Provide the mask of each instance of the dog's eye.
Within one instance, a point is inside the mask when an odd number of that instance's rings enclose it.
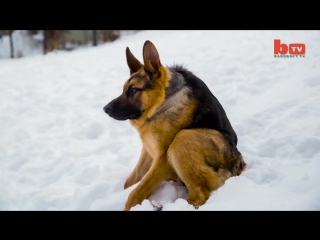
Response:
[[[129,90],[129,95],[132,95],[137,92],[137,89],[133,87]]]

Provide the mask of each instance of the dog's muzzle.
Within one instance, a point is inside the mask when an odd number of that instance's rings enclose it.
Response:
[[[123,102],[119,101],[122,99],[120,98],[116,98],[107,104],[103,109],[103,111],[111,117],[117,120],[137,119],[138,118],[140,117],[143,111],[142,111],[130,104],[123,104]]]

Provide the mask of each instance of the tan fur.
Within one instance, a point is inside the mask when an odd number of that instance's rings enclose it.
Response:
[[[149,170],[152,163],[152,159],[148,153],[144,148],[142,148],[140,157],[138,162],[135,168],[127,180],[124,187],[125,189],[131,186],[141,180],[142,178],[147,172]]]
[[[188,130],[182,130],[177,134],[169,148],[167,153],[169,161],[177,173],[177,174],[186,185],[189,192],[188,202],[195,206],[199,206],[205,203],[209,196],[211,191],[215,190],[222,186],[227,179],[231,176],[231,172],[227,169],[225,169],[225,165],[229,165],[232,158],[225,141],[220,133],[214,130],[204,129],[192,129]],[[217,171],[212,170],[212,166],[216,167]]]

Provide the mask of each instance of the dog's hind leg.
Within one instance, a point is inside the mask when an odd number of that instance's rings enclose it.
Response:
[[[232,176],[232,175],[228,168],[229,168],[231,160],[229,157],[227,144],[220,133],[214,130],[204,129],[190,129],[186,130],[183,130],[178,133],[170,146],[167,153],[169,162],[172,166],[179,177],[183,181],[187,187],[189,192],[188,202],[196,207],[196,208],[205,203],[210,196],[210,192],[217,189],[223,185],[226,180]]]
[[[152,163],[152,159],[151,157],[144,148],[142,148],[139,160],[136,166],[130,175],[127,179],[125,183],[124,188],[125,189],[133,185],[142,179],[149,169]]]

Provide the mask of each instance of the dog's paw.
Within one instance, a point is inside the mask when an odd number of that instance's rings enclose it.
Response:
[[[153,200],[151,203],[151,204],[153,207],[155,211],[162,211],[163,207],[162,205],[158,203]]]

